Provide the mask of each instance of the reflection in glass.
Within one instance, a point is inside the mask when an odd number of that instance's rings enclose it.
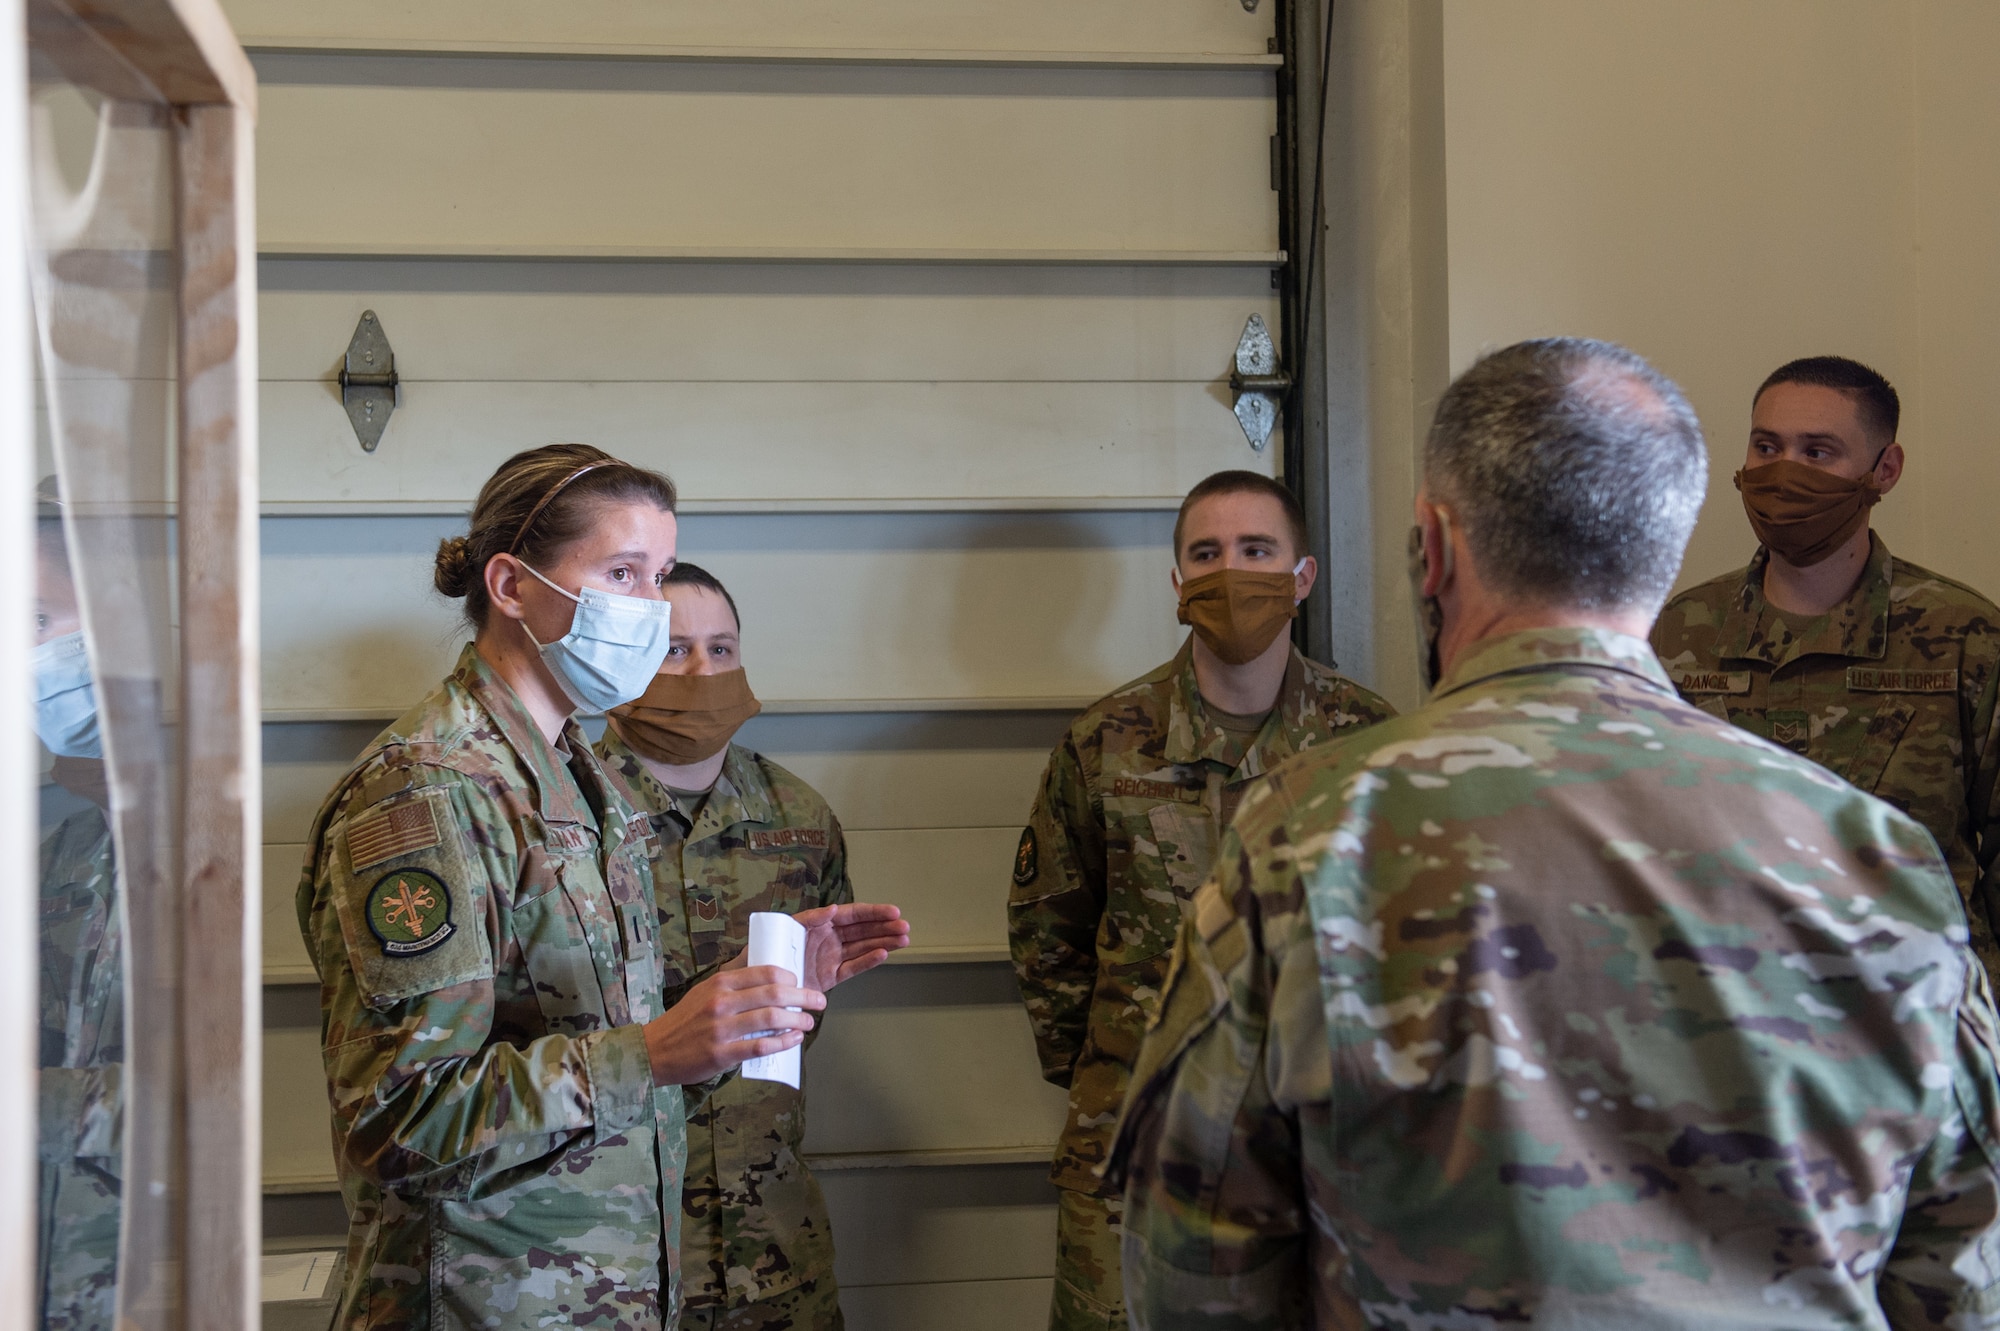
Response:
[[[41,797],[40,1322],[47,1331],[168,1331],[177,1311],[182,1242],[181,920],[175,721],[167,706],[176,693],[171,404],[174,296],[174,142],[165,106],[97,97],[64,78],[38,49],[33,63],[32,274],[38,352],[39,473],[47,478],[37,496],[35,720],[46,754]]]
[[[40,867],[40,1299],[42,1323],[47,1328],[110,1328],[114,1321],[122,1162],[123,964],[109,804],[94,688],[73,575],[56,504],[43,502],[37,520],[34,681],[36,732],[53,757],[50,773],[55,789],[43,795],[43,823],[60,816],[41,844]]]

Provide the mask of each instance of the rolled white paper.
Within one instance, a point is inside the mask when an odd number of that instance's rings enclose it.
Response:
[[[805,960],[806,930],[789,915],[773,912],[755,912],[750,915],[746,964],[751,967],[777,966],[791,972],[795,983],[802,983]],[[800,1086],[801,1048],[794,1047],[781,1053],[748,1059],[740,1066],[743,1077],[781,1082],[796,1089]]]

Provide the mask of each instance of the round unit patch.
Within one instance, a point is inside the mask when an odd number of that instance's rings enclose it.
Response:
[[[424,953],[443,943],[455,930],[450,918],[450,893],[444,882],[434,874],[420,869],[401,869],[383,876],[368,893],[367,921],[388,956],[406,957]]]

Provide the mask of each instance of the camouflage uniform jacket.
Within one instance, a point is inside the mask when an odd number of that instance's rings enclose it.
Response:
[[[730,744],[719,780],[692,815],[646,769],[614,729],[607,729],[597,748],[603,762],[624,780],[638,808],[651,816],[659,839],[654,878],[668,998],[707,976],[746,947],[749,915],[762,910],[790,914],[852,900],[841,827],[824,800],[796,775],[745,747]],[[685,1307],[739,1307],[832,1276],[834,1255],[825,1201],[799,1150],[806,1125],[803,1093],[781,1083],[733,1076],[714,1091],[688,1119],[688,1171],[682,1194],[682,1251]]]
[[[350,1214],[349,1279],[340,1317],[349,1327],[662,1327],[677,1317],[678,1195],[685,1150],[682,1090],[653,1084],[641,1025],[664,1010],[645,829],[571,721],[558,748],[547,744],[512,691],[469,646],[443,686],[379,736],[332,792],[313,826],[298,903],[302,929],[322,983],[323,1047],[332,1107],[335,1153]]]
[[[1374,1326],[1406,1328],[1639,1327],[1643,1329],[2000,1326],[2000,1094],[1994,1009],[1946,869],[1919,825],[1801,759],[1679,702],[1644,642],[1608,631],[1548,629],[1492,639],[1455,666],[1425,709],[1292,762],[1248,797],[1179,943],[1157,1023],[1147,1037],[1111,1168],[1129,1174],[1124,1267],[1135,1327]]]
[[[1993,974],[2000,974],[2000,950],[1993,934],[2000,915],[2000,795],[1995,789],[2000,757],[1995,701],[2000,683],[2000,608],[1971,589],[1892,556],[1877,535],[1861,580],[1846,602],[1796,633],[1771,606],[1761,591],[1767,556],[1761,549],[1748,567],[1692,588],[1670,601],[1652,634],[1655,647],[1686,701],[1811,759],[1908,814],[1932,832],[1967,900],[1974,947]]]
[[[41,848],[40,925],[40,1061],[38,1107],[40,1147],[40,1300],[38,1324],[45,1331],[109,1331],[114,1325],[121,1196],[123,1015],[122,921],[117,902],[111,830],[102,810],[92,807],[72,815],[48,835]]]
[[[1287,758],[1350,727],[1367,725],[1394,714],[1385,700],[1293,651],[1272,715],[1247,749],[1210,719],[1198,691],[1188,642],[1171,662],[1100,700],[1075,721],[1052,755],[1017,853],[1009,911],[1011,952],[1046,1080],[1070,1090],[1067,1120],[1051,1173],[1056,1186],[1101,1196],[1116,1195],[1098,1176],[1148,1015],[1155,1006],[1185,905],[1210,871],[1216,847],[1248,784]]]

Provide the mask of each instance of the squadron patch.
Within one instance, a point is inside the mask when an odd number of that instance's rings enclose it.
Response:
[[[383,876],[368,892],[367,922],[389,957],[410,957],[425,953],[445,942],[453,933],[449,889],[437,875],[421,869],[401,869]]]
[[[1033,883],[1038,873],[1038,844],[1034,828],[1028,827],[1023,830],[1016,854],[1012,880],[1016,886],[1025,887]]]

